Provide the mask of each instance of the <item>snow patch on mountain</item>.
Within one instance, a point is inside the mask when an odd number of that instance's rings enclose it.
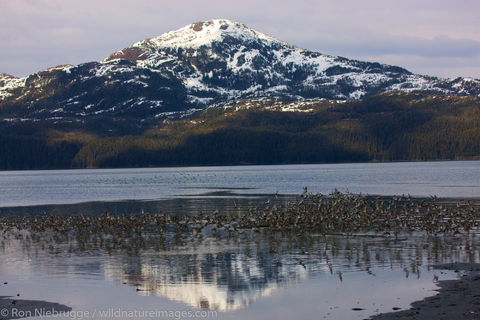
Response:
[[[415,75],[402,68],[376,63],[362,62],[318,53],[296,47],[249,28],[243,24],[223,19],[216,19],[208,21],[195,23],[159,36],[141,41],[110,56],[105,61],[121,58],[131,61],[139,67],[167,71],[182,81],[187,91],[190,102],[206,106],[223,102],[227,103],[240,98],[279,95],[302,96],[306,93],[333,99],[359,99],[370,94],[388,91],[430,91],[447,94],[471,94],[471,90],[464,88],[464,83],[456,83],[454,88],[444,79]],[[472,88],[479,87],[477,83]]]
[[[68,73],[70,73],[72,68],[75,66],[68,64],[64,65],[60,65],[53,67],[48,68],[43,71],[52,71],[57,70],[62,71]]]
[[[231,37],[246,42],[259,40],[267,43],[278,42],[278,40],[249,28],[243,24],[224,19],[214,19],[209,21],[194,23],[177,30],[168,32],[159,36],[137,42],[131,47],[162,48],[198,48],[202,46],[208,46],[215,42],[222,42],[226,37]]]
[[[8,97],[9,97],[14,95],[14,91],[19,88],[23,87],[25,85],[26,77],[20,78],[15,77],[4,73],[0,73],[0,102]]]

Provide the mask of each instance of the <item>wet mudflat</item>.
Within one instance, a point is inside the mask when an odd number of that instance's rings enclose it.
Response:
[[[282,200],[278,202],[275,195],[245,211],[207,211],[193,215],[156,213],[83,215],[51,215],[3,217],[2,228],[0,273],[10,285],[0,286],[0,296],[12,296],[20,292],[22,299],[51,301],[84,313],[85,319],[100,311],[110,317],[127,319],[132,311],[210,312],[204,316],[226,319],[258,318],[305,319],[320,315],[326,319],[365,318],[376,314],[409,309],[412,302],[433,295],[444,280],[456,280],[460,274],[454,270],[434,269],[433,265],[456,262],[475,263],[479,261],[477,216],[478,208],[469,201],[445,204],[434,199],[411,199],[407,197],[378,198],[338,193],[323,195],[304,193],[292,201]],[[432,215],[431,219],[417,219],[428,214]]]

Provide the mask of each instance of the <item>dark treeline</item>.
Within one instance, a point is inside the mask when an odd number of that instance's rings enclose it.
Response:
[[[471,159],[480,157],[480,103],[477,97],[460,97],[422,94],[390,93],[371,97],[362,101],[341,103],[320,101],[312,106],[314,112],[285,112],[270,110],[260,107],[238,110],[218,108],[201,112],[187,119],[172,121],[149,122],[141,126],[132,119],[95,119],[87,123],[71,122],[56,123],[46,122],[3,123],[0,127],[0,169],[31,169],[115,167],[249,164],[320,163],[374,161],[461,159]]]

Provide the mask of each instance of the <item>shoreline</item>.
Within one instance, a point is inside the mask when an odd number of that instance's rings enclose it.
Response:
[[[374,315],[369,318],[371,320],[383,320],[406,319],[427,320],[431,319],[442,320],[448,320],[452,319],[459,320],[476,320],[480,319],[480,263],[452,263],[448,264],[434,265],[433,268],[437,270],[451,270],[458,273],[459,278],[455,280],[442,280],[438,282],[439,287],[436,295],[427,297],[423,300],[412,302],[410,309]]]
[[[183,168],[200,168],[223,167],[241,167],[264,166],[289,166],[328,165],[371,164],[405,163],[445,162],[469,162],[480,161],[480,156],[467,156],[465,157],[459,157],[452,159],[408,160],[403,160],[399,159],[395,160],[374,160],[374,159],[366,161],[314,162],[299,162],[277,163],[262,164],[254,163],[242,163],[208,164],[186,165],[174,165],[152,166],[148,166],[138,167],[134,166],[126,167],[68,167],[46,168],[18,169],[0,169],[0,173],[5,172],[18,172],[51,171],[68,171],[91,170],[138,170],[160,169]]]

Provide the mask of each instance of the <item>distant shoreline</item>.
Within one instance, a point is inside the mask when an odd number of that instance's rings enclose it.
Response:
[[[463,157],[459,157],[455,159],[440,159],[418,160],[389,160],[351,161],[327,162],[306,162],[272,163],[264,164],[266,163],[238,163],[208,164],[180,165],[145,166],[115,167],[116,166],[94,167],[69,167],[47,168],[19,169],[0,169],[0,174],[3,172],[7,173],[14,172],[54,171],[69,171],[92,170],[129,170],[142,169],[149,170],[147,169],[192,168],[226,167],[240,167],[263,166],[286,166],[290,165],[294,166],[301,165],[332,165],[365,164],[378,164],[401,163],[416,163],[439,162],[469,162],[480,161],[480,154],[479,156]]]

